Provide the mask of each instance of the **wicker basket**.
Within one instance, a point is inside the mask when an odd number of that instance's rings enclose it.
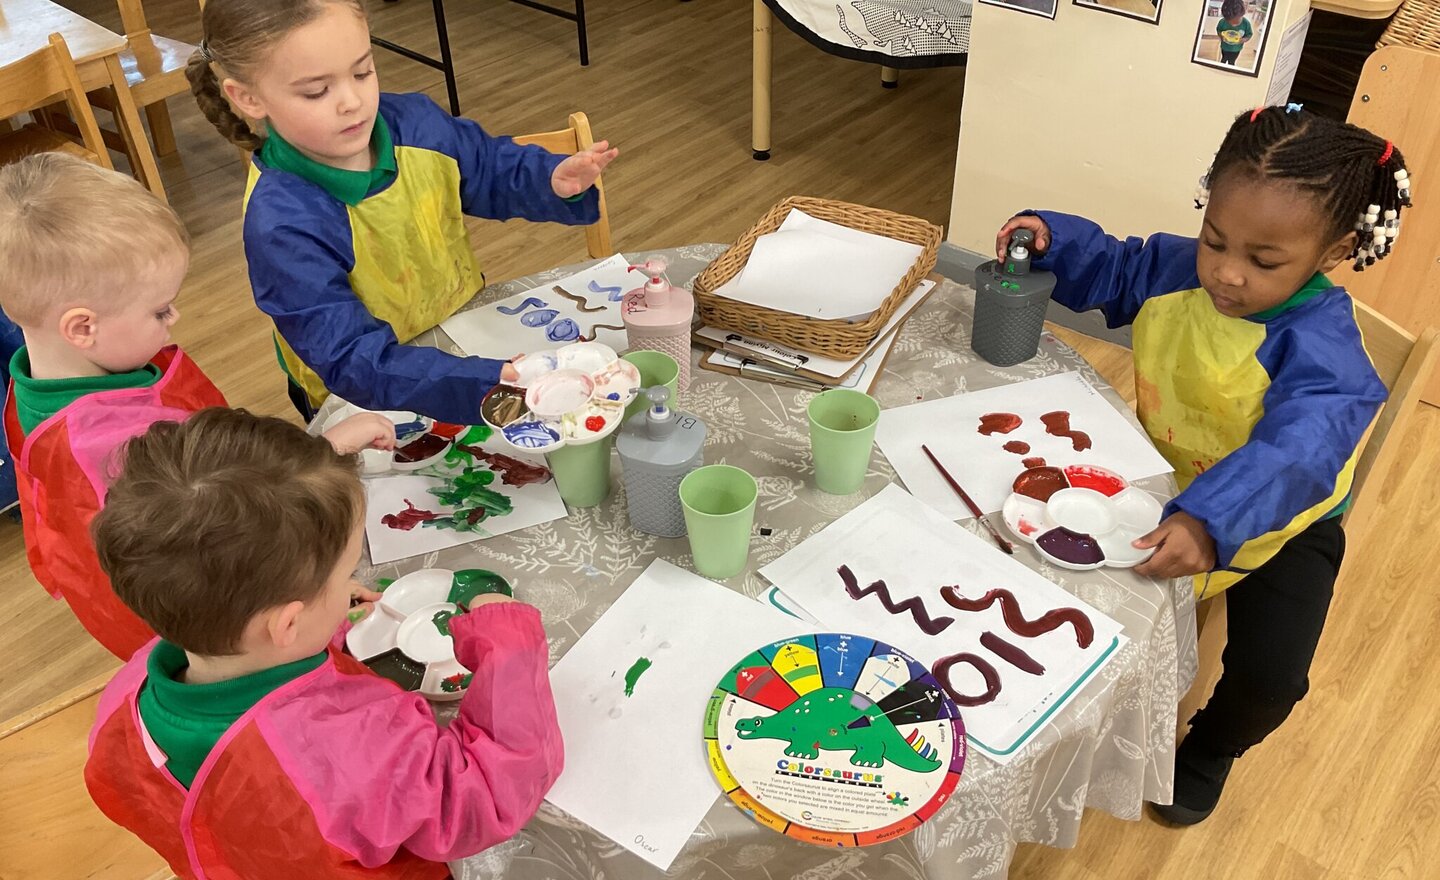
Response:
[[[874,208],[828,200],[798,196],[785,199],[773,208],[696,278],[693,291],[705,324],[750,335],[804,351],[839,359],[854,358],[864,353],[907,296],[933,270],[942,236],[940,228],[921,219]],[[759,236],[777,230],[792,208],[799,208],[811,216],[851,228],[917,244],[923,247],[920,257],[872,315],[859,322],[808,317],[727,299],[713,293],[743,269]]]
[[[1400,7],[1379,41],[1377,46],[1404,45],[1440,51],[1440,0],[1407,0]]]

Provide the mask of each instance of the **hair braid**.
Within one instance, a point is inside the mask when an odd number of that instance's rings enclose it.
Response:
[[[246,150],[256,151],[264,144],[264,138],[256,133],[245,119],[233,110],[225,96],[218,78],[214,72],[209,61],[202,52],[197,50],[188,61],[185,73],[190,85],[190,89],[204,115],[226,139]]]
[[[1202,208],[1210,187],[1229,174],[1243,173],[1265,180],[1288,183],[1316,200],[1330,225],[1330,234],[1356,233],[1356,244],[1350,255],[1358,271],[1388,255],[1398,234],[1402,209],[1410,206],[1410,184],[1402,153],[1396,146],[1364,129],[1300,111],[1299,104],[1285,107],[1270,107],[1242,113],[1232,123],[1197,194],[1197,206]]]

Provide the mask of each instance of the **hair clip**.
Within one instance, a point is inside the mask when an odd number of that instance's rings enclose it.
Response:
[[[213,63],[214,59],[209,48],[207,38],[202,38],[198,44],[197,49],[201,57],[207,62]]]
[[[1255,108],[1252,112],[1250,116],[1250,122],[1253,123],[1257,120],[1258,116],[1266,109],[1263,105]]]
[[[1194,199],[1195,206],[1197,210],[1205,208],[1208,204],[1210,194],[1209,187],[1209,175],[1202,176],[1197,184]]]
[[[1301,112],[1303,108],[1303,104],[1293,103],[1288,103],[1285,108],[1285,112],[1288,114]]]

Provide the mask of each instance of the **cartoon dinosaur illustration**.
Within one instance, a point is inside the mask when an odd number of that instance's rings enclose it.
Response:
[[[936,750],[917,735],[912,735],[914,745],[904,737],[875,702],[864,696],[843,688],[823,688],[808,693],[774,716],[738,719],[734,725],[740,739],[775,739],[789,741],[784,754],[795,758],[816,759],[821,750],[854,750],[849,762],[856,766],[881,767],[887,760],[905,769],[917,772],[930,772],[942,766]]]

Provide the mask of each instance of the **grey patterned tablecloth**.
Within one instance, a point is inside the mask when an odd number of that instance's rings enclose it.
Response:
[[[931,820],[901,840],[863,849],[835,851],[786,839],[755,824],[720,795],[667,875],[547,803],[517,838],[452,866],[457,880],[647,878],[792,880],[1004,877],[1017,841],[1073,846],[1084,809],[1092,806],[1124,819],[1137,819],[1145,800],[1170,800],[1177,701],[1193,680],[1196,668],[1194,606],[1189,579],[1156,582],[1126,570],[1069,571],[1051,567],[1023,546],[1015,557],[1123,624],[1130,644],[1006,767],[973,752],[950,802]],[[392,577],[425,567],[494,569],[513,581],[517,596],[542,610],[553,664],[657,556],[687,568],[691,562],[686,539],[659,539],[629,529],[617,464],[612,495],[601,507],[574,512],[568,519],[360,571],[363,580]],[[738,465],[756,476],[760,489],[755,525],[772,531],[753,540],[749,570],[726,585],[754,598],[767,584],[754,572],[894,480],[894,471],[877,448],[864,489],[850,498],[821,494],[811,483],[806,413],[809,393],[695,369],[680,406],[704,419],[709,429],[705,461]],[[1132,421],[1129,409],[1078,353],[1046,333],[1037,358],[1002,370],[979,359],[968,347],[973,290],[947,280],[906,324],[873,393],[886,408],[1066,371],[1079,371]],[[672,281],[688,281],[725,248],[707,243],[668,251]],[[578,270],[568,267],[488,287],[471,306],[489,302]],[[1169,476],[1138,484],[1164,500],[1176,491]],[[460,352],[437,328],[415,342]],[[974,520],[963,525],[979,534]]]

